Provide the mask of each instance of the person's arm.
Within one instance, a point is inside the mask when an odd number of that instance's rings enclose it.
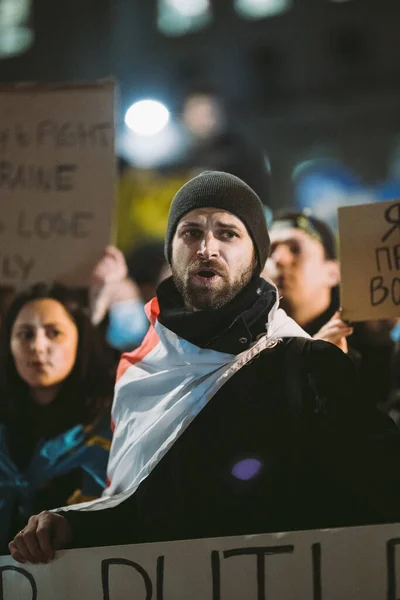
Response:
[[[38,515],[33,515],[25,526],[9,544],[9,549],[12,556],[17,562],[46,563],[54,558],[56,550],[70,548],[90,547],[136,543],[139,535],[135,493],[115,507],[96,511],[73,510],[52,512],[44,511]]]
[[[103,320],[111,306],[118,302],[123,302],[127,300],[140,300],[140,292],[135,282],[129,278],[127,265],[123,253],[114,246],[108,246],[104,251],[103,255],[93,269],[91,276],[89,290],[89,295],[91,319],[93,324],[97,325]]]
[[[71,533],[71,541],[68,547],[75,548],[129,544],[138,541],[139,537],[136,501],[136,496],[135,493],[116,506],[99,510],[79,510],[57,511],[57,514],[62,516],[69,522]]]
[[[372,403],[363,401],[360,391],[357,371],[350,359],[336,347],[321,341],[315,341],[309,345],[306,359],[308,372],[318,399],[315,415],[314,440],[321,458],[332,471],[332,475],[346,484],[349,490],[371,508],[381,522],[400,521],[400,435],[393,421],[377,409]]]

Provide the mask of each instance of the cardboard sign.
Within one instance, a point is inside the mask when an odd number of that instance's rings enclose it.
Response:
[[[111,238],[114,197],[115,164],[114,143],[114,85],[110,82],[65,87],[24,85],[7,87],[0,90],[0,284],[18,287],[24,284],[42,281],[58,281],[68,285],[87,285],[90,272]]]
[[[36,566],[16,563],[9,557],[0,558],[0,599],[6,600],[262,600],[397,600],[400,593],[400,524],[369,527],[209,539],[192,541],[137,545],[66,551],[60,552],[52,564]]]
[[[350,321],[359,321],[400,317],[400,199],[395,201],[339,208],[340,257],[341,265],[341,302],[343,310],[343,318]]]

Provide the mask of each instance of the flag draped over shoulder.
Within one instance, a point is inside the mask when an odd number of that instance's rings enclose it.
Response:
[[[112,413],[114,432],[108,467],[109,484],[101,499],[62,510],[95,510],[111,507],[118,504],[132,494],[155,467],[193,420],[216,393],[238,370],[265,349],[273,347],[284,337],[309,337],[279,306],[278,293],[277,300],[268,317],[265,334],[247,350],[237,355],[201,348],[178,336],[158,322],[159,308],[156,297],[145,308],[151,324],[149,331],[141,346],[133,352],[124,354],[119,366]]]

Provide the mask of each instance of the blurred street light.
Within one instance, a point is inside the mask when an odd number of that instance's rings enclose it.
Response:
[[[151,136],[160,132],[168,123],[170,116],[168,109],[160,102],[150,99],[146,99],[134,103],[127,111],[125,118],[125,122],[130,130],[137,134],[145,136]]]

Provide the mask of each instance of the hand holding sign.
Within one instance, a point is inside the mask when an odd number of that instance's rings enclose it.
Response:
[[[71,540],[71,531],[68,521],[60,515],[46,511],[36,515],[30,518],[25,528],[15,536],[14,540],[9,545],[9,549],[12,556],[16,561],[23,563],[28,562],[35,563],[46,563],[54,558],[55,550],[61,549],[68,545]]]
[[[353,334],[353,329],[341,319],[341,312],[337,311],[333,316],[313,337],[316,339],[324,340],[333,344],[340,348],[343,352],[348,353],[347,337]]]

